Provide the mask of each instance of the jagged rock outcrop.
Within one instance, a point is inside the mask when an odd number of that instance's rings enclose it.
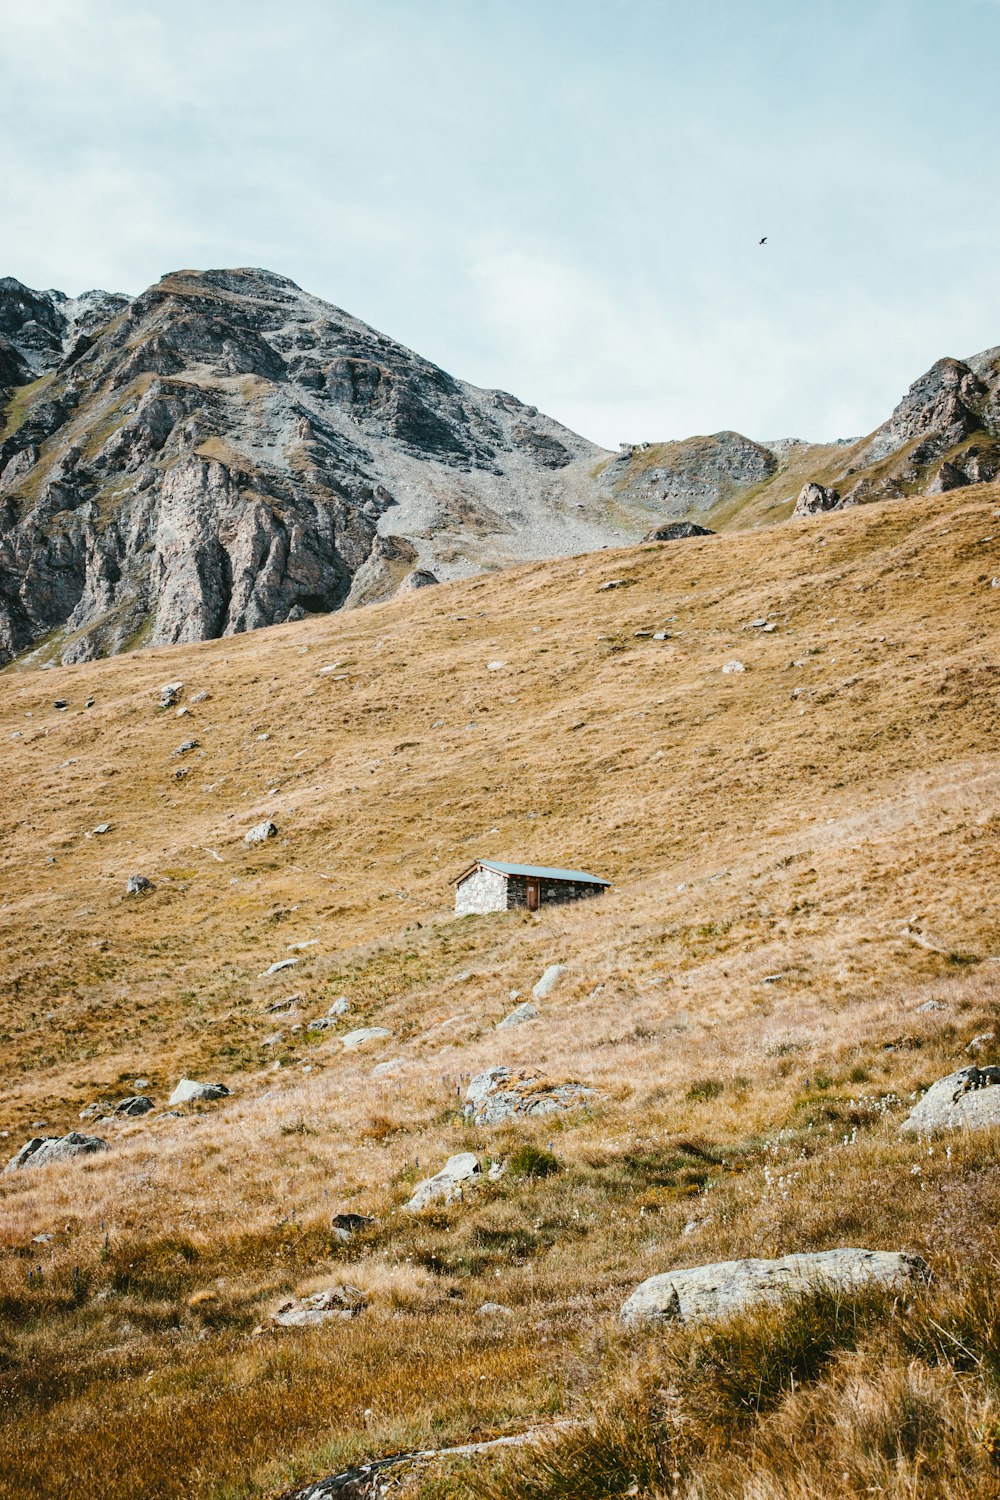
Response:
[[[798,496],[793,514],[796,517],[809,516],[839,508],[841,501],[840,493],[835,489],[813,482],[807,482],[802,488]]]
[[[618,497],[674,518],[705,511],[767,480],[778,470],[778,460],[770,449],[736,432],[724,431],[708,436],[700,436],[674,442],[624,446],[620,454],[601,473],[602,483]]]
[[[201,640],[377,599],[516,558],[557,555],[627,538],[603,517],[604,503],[588,473],[603,451],[508,394],[469,386],[359,321],[267,270],[241,269],[171,274],[137,298],[94,292],[75,299],[0,280],[0,587],[0,663],[57,630],[52,649],[68,663],[143,645]]]
[[[711,536],[716,534],[713,530],[688,521],[666,523],[652,528],[643,540],[650,542],[666,542],[686,539],[699,536]]]

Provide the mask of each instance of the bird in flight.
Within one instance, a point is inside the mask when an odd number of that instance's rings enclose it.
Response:
[[[765,236],[760,239],[759,243],[760,245],[764,245],[765,244],[767,240],[767,236]]]

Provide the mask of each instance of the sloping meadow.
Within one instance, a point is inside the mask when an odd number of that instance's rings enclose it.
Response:
[[[536,565],[254,635],[44,672],[10,669],[0,679],[7,826],[0,855],[5,1147],[77,1129],[110,1142],[100,1155],[0,1175],[0,1365],[6,1415],[0,1438],[0,1495],[163,1496],[265,1496],[381,1452],[484,1438],[564,1419],[578,1424],[513,1457],[424,1470],[412,1481],[430,1495],[990,1495],[996,1486],[995,1132],[965,1131],[927,1141],[898,1130],[919,1091],[967,1062],[993,1062],[1000,963],[995,904],[998,813],[998,489],[984,488],[744,533]],[[908,1250],[927,1261],[932,1279],[897,1294],[813,1295],[721,1325],[622,1331],[616,1313],[640,1280],[675,1267],[844,1246]],[[577,906],[454,920],[449,879],[478,855],[584,868],[613,880],[609,894]],[[595,1091],[578,1108],[477,1128],[462,1109],[470,1078],[498,1064],[550,1083],[578,1082]],[[414,1187],[459,1152],[475,1152],[483,1171],[452,1200],[407,1213]],[[293,1329],[273,1325],[276,1308],[339,1287],[356,1315]],[[566,971],[525,1024],[494,1030],[553,962]],[[167,1108],[181,1077],[226,1083],[226,1098]],[[141,1094],[154,1102],[142,1117],[112,1115],[118,1101]],[[265,820],[277,831],[256,845],[244,835]]]

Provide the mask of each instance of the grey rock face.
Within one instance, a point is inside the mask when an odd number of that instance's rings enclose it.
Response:
[[[596,1090],[575,1082],[556,1084],[529,1072],[497,1066],[475,1076],[468,1084],[464,1114],[477,1125],[493,1125],[520,1115],[539,1116],[580,1107],[599,1098]]]
[[[838,490],[813,482],[807,482],[802,488],[797,499],[793,515],[797,517],[809,516],[820,513],[833,510],[839,507],[841,498]]]
[[[979,1129],[1000,1125],[1000,1076],[996,1080],[989,1075],[997,1070],[982,1068],[963,1068],[935,1082],[913,1109],[901,1127],[904,1132],[928,1135],[941,1130],[960,1128]]]
[[[927,489],[928,494],[944,493],[959,488],[967,486],[970,482],[966,474],[953,463],[945,462],[940,467]]]
[[[476,570],[472,555],[492,562],[575,552],[613,539],[589,471],[603,451],[508,395],[464,384],[370,327],[268,271],[176,272],[132,300],[94,293],[75,300],[0,281],[0,417],[13,389],[44,373],[48,379],[0,447],[0,664],[55,627],[64,630],[63,661],[74,663],[141,644],[163,644],[228,635],[391,594]]]
[[[451,1203],[462,1196],[464,1186],[482,1175],[478,1158],[472,1153],[461,1153],[450,1158],[445,1165],[437,1174],[419,1183],[411,1198],[404,1206],[408,1211],[417,1212],[435,1202]]]
[[[5,1172],[37,1167],[90,1155],[109,1150],[108,1143],[101,1138],[87,1136],[77,1132],[70,1132],[63,1137],[36,1137],[26,1143],[4,1168]]]
[[[627,1328],[666,1322],[724,1318],[759,1301],[777,1302],[820,1286],[847,1293],[875,1285],[898,1288],[913,1280],[927,1278],[926,1264],[913,1254],[846,1248],[822,1252],[795,1254],[771,1260],[748,1259],[716,1263],[654,1276],[641,1283],[621,1307],[620,1320]]]
[[[171,1106],[199,1101],[213,1101],[229,1096],[231,1091],[222,1083],[204,1083],[182,1077],[171,1095],[168,1102]]]

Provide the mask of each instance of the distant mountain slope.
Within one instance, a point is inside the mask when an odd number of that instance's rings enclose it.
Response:
[[[459,576],[508,561],[585,550],[629,533],[605,519],[606,502],[588,475],[603,451],[510,395],[465,384],[351,316],[265,270],[245,269],[171,274],[134,300],[95,291],[76,299],[0,282],[0,661],[46,638],[49,654],[69,663],[127,649],[130,645],[205,639],[388,596],[404,581]]]

